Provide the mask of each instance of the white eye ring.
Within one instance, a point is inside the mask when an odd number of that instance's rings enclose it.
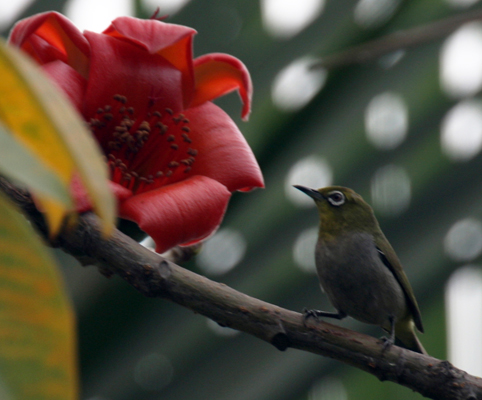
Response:
[[[336,206],[340,206],[344,204],[346,199],[344,194],[342,192],[338,191],[333,191],[328,194],[327,199],[331,205]]]

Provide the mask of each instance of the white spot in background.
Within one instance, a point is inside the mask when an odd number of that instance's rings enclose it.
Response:
[[[442,89],[449,95],[457,98],[475,95],[482,87],[482,24],[479,22],[473,22],[464,25],[447,38],[442,46],[440,58],[440,79]]]
[[[34,1],[32,0],[18,0],[14,1],[0,1],[0,29],[5,29],[17,19],[20,13]]]
[[[444,248],[447,255],[454,261],[463,262],[471,261],[480,255],[482,251],[482,223],[478,220],[471,218],[466,218],[458,221],[450,228],[445,237],[444,242]]]
[[[293,62],[281,70],[274,79],[272,85],[272,99],[274,104],[283,111],[295,111],[306,105],[322,88],[326,80],[327,74],[326,70],[322,68],[310,69],[315,59],[311,57],[304,57]]]
[[[286,39],[294,36],[304,29],[318,17],[322,13],[325,4],[325,0],[261,0],[261,14],[264,27],[268,33],[275,37]]]
[[[207,240],[204,244],[201,252],[196,258],[198,266],[208,275],[221,275],[226,273],[240,263],[244,256],[247,248],[247,243],[243,235],[238,231],[228,228],[224,228],[217,231],[215,235]]]
[[[482,339],[482,272],[480,266],[469,265],[460,268],[452,274],[447,283],[445,293],[445,300],[447,320],[448,359],[457,367],[467,372],[476,376],[482,376]]]
[[[285,183],[285,193],[288,199],[292,201],[296,205],[304,207],[311,207],[315,205],[314,201],[310,197],[293,187],[293,185],[301,185],[316,189],[327,186],[330,186],[332,182],[333,174],[331,167],[325,159],[315,155],[311,155],[304,158],[295,163],[290,169],[287,175]]]
[[[372,178],[371,183],[371,190],[372,204],[375,209],[382,214],[389,216],[393,216],[398,215],[407,209],[410,203],[411,197],[411,181],[409,176],[405,169],[399,166],[392,165],[388,165],[378,169]]]
[[[454,8],[460,8],[458,9],[467,8],[477,3],[480,0],[445,0],[446,4],[447,3]]]
[[[387,70],[393,67],[397,64],[402,60],[406,53],[406,51],[402,49],[393,52],[380,57],[378,61],[379,64],[382,68]]]
[[[140,242],[139,243],[146,248],[152,251],[155,251],[155,247],[156,247],[154,240],[149,236],[148,236]]]
[[[171,381],[174,374],[174,370],[171,362],[168,358],[161,354],[156,353],[152,353],[145,356],[139,360],[134,369],[134,380],[141,388],[147,391],[159,391],[166,387]]]
[[[227,338],[237,336],[240,332],[240,331],[227,327],[223,327],[214,321],[210,319],[207,319],[207,325],[208,327],[212,332],[218,336]]]
[[[478,154],[482,147],[482,101],[474,99],[469,99],[460,102],[447,112],[442,121],[441,132],[441,144],[443,152],[451,159],[455,161],[465,161],[469,160]]]
[[[348,400],[348,395],[344,386],[341,380],[335,377],[331,376],[327,376],[316,383],[312,386],[308,394],[308,400]]]
[[[99,33],[105,30],[115,18],[122,16],[133,16],[134,14],[133,1],[129,0],[68,0],[64,8],[65,14],[81,31],[87,30]]]
[[[171,16],[180,11],[185,5],[189,3],[190,0],[142,0],[147,9],[151,10],[153,12],[159,7],[161,16],[165,14]]]
[[[404,100],[401,95],[391,92],[384,92],[374,97],[368,105],[365,111],[365,128],[368,140],[376,147],[383,150],[390,150],[395,148],[403,142],[406,137],[408,128],[408,109]]]
[[[382,25],[392,17],[397,10],[401,3],[401,0],[359,0],[354,10],[354,21],[360,26],[364,28],[374,28]]]
[[[315,248],[318,236],[319,227],[314,227],[302,231],[296,240],[293,247],[293,258],[295,263],[299,268],[305,272],[316,273],[315,257],[314,256]]]

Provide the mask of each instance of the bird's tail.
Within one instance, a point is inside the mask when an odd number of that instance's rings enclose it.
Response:
[[[428,354],[419,340],[414,330],[414,325],[412,320],[406,321],[399,321],[395,328],[396,335],[396,339],[400,342],[401,346],[413,351],[426,355]]]

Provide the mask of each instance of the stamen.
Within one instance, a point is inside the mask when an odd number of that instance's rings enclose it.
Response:
[[[168,127],[162,123],[160,122],[156,122],[155,127],[159,128],[160,131],[158,132],[162,135],[167,131]]]
[[[136,109],[128,104],[127,97],[116,93],[113,97],[115,102],[98,108],[89,125],[107,154],[106,161],[110,169],[111,179],[136,193],[152,190],[170,183],[185,179],[182,174],[190,173],[198,151],[192,147],[191,128],[187,125],[190,121],[181,113],[177,114],[170,108],[165,108],[162,112],[153,108],[156,102],[149,103],[151,108],[146,110],[140,115],[136,114]]]

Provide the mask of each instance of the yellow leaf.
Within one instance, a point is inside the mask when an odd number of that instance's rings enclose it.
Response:
[[[4,196],[0,194],[0,379],[11,399],[34,400],[76,400],[78,395],[76,344],[74,315],[66,295],[54,261],[44,246],[23,217],[18,213]]]
[[[15,136],[47,166],[52,169],[64,185],[69,186],[74,172],[78,172],[89,194],[94,208],[104,223],[104,232],[108,233],[113,228],[116,211],[114,199],[106,183],[108,176],[106,167],[96,143],[80,117],[67,98],[50,81],[43,71],[17,49],[7,46],[2,39],[0,43],[0,112],[0,118]],[[52,229],[56,221],[68,211],[60,203],[51,201],[44,207]]]
[[[17,141],[11,133],[0,123],[0,173],[4,176],[13,181],[17,185],[21,187],[25,186],[38,196],[43,196],[57,202],[70,209],[73,205],[70,197],[69,188],[62,184],[57,175],[48,168],[31,153],[27,148]]]

